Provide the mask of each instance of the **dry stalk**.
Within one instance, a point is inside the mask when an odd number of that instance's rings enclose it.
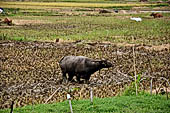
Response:
[[[160,90],[160,88],[167,82],[166,81],[162,82],[162,83],[159,87],[157,91],[156,89],[156,94],[158,94]]]
[[[136,95],[138,95],[138,90],[137,83],[137,79],[136,75],[137,77],[136,72],[136,63],[135,50],[135,46],[134,48],[135,44],[134,41],[134,37],[132,37],[133,47],[133,58],[134,64],[133,64],[135,75],[135,83],[136,91]]]
[[[168,92],[166,83],[165,82],[166,93],[167,101],[168,99]]]
[[[60,86],[50,97],[46,100],[45,105],[56,93],[60,90]]]

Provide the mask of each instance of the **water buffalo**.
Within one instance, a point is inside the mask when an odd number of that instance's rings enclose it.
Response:
[[[106,10],[102,9],[104,10],[101,10],[100,9],[99,14],[104,13],[112,13],[110,11]]]
[[[86,83],[90,81],[89,80],[91,75],[92,74],[99,70],[103,68],[107,68],[112,67],[112,63],[111,63],[106,60],[94,60],[94,59],[83,56],[67,56],[63,57],[60,61],[59,64],[61,68],[63,76],[63,81],[66,81],[67,79],[66,74],[68,74],[68,81],[72,81],[72,80],[75,75],[77,80],[80,84],[80,78],[83,79],[85,79]]]
[[[6,18],[4,19],[4,23],[5,23],[10,26],[11,24],[12,26],[12,20],[8,18]]]
[[[155,17],[153,18],[158,18],[163,17],[163,15],[159,13],[151,13],[150,17],[151,16]]]
[[[149,0],[140,0],[140,2],[147,2]]]

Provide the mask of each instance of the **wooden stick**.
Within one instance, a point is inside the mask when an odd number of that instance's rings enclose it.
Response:
[[[32,112],[34,112],[34,102],[32,100]]]
[[[152,96],[152,79],[154,78],[151,78],[150,85],[150,93]]]
[[[153,86],[152,87],[153,81],[153,77],[152,79],[151,73],[153,73],[153,68],[152,70],[151,62],[147,54],[148,61],[149,63],[150,71],[149,72],[151,77],[150,90],[151,96],[152,94],[152,88]]]
[[[90,99],[92,105],[93,103],[93,90],[94,89],[90,88]]]
[[[73,113],[72,107],[70,94],[67,94],[67,98],[69,101],[70,109],[71,113]]]
[[[133,68],[134,66],[135,78],[135,83],[136,91],[136,95],[138,95],[138,92],[137,81],[136,68],[136,60],[135,62],[136,58],[135,55],[134,42],[134,37],[132,37],[133,47],[133,56],[134,64]]]
[[[11,109],[10,113],[13,113],[13,109],[14,101],[12,101],[11,108]]]
[[[166,84],[165,82],[166,93],[167,101],[168,99],[168,93]]]
[[[162,86],[166,81],[162,82],[162,83],[159,87],[157,93],[159,93],[159,91]]]
[[[69,99],[69,102],[71,113],[73,113],[71,101],[71,99]]]
[[[50,97],[46,100],[45,104],[55,95],[60,88],[60,86]]]

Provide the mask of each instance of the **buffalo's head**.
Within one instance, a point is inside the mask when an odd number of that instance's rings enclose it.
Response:
[[[154,16],[155,14],[156,13],[151,13],[150,16]]]
[[[113,64],[107,60],[100,60],[99,62],[101,67],[104,68],[108,68],[113,66]]]

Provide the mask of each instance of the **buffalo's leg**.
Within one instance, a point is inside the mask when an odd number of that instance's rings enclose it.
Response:
[[[66,74],[67,73],[63,72],[63,82],[66,83],[67,83],[67,79]]]
[[[72,81],[73,79],[74,74],[70,73],[68,74],[69,76],[68,81]]]
[[[90,76],[86,76],[85,79],[85,83],[88,84],[89,84],[89,82]]]
[[[80,78],[80,76],[78,74],[76,77],[78,83],[81,83]]]

